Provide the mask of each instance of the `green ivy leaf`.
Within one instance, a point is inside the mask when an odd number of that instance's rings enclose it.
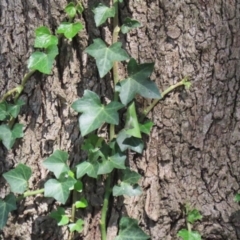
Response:
[[[35,39],[34,47],[37,48],[47,48],[52,45],[57,45],[58,43],[58,38],[56,36],[52,35],[50,31],[47,27],[43,26],[38,28],[35,31],[36,38]]]
[[[19,113],[21,108],[25,103],[23,100],[20,99],[19,98],[15,104],[8,104],[7,106],[7,110],[9,114],[10,115],[15,118],[17,117]]]
[[[84,9],[81,3],[79,1],[77,5],[76,4],[76,9],[79,14],[81,14],[84,10]]]
[[[88,206],[88,202],[87,201],[83,196],[80,200],[75,202],[75,203],[76,208],[85,208]]]
[[[2,201],[0,198],[0,229],[4,229],[3,228],[6,224],[8,216],[8,214],[12,211],[17,209],[16,202],[16,198],[11,192],[10,194],[6,196]]]
[[[28,181],[30,178],[32,173],[31,169],[27,166],[23,164],[19,163],[15,168],[16,169],[11,170],[6,173],[3,174],[3,176],[6,180],[10,186],[11,191],[15,193],[20,193],[20,194],[24,193],[27,189],[28,185]]]
[[[111,172],[114,168],[119,169],[124,169],[126,168],[125,165],[126,156],[122,155],[118,154],[116,154],[108,158],[107,160],[103,160],[102,163],[99,164],[99,166],[97,174],[99,175],[103,174],[107,174]]]
[[[198,232],[194,231],[189,232],[187,229],[182,229],[178,232],[177,236],[181,237],[184,240],[201,240],[201,236]]]
[[[57,33],[64,34],[65,37],[69,39],[71,39],[76,36],[77,33],[83,29],[83,25],[79,22],[73,23],[66,22],[62,22],[58,28],[57,31]]]
[[[76,101],[72,104],[72,108],[76,111],[82,113],[83,113],[79,118],[79,123],[82,136],[84,136],[89,133],[98,128],[104,123],[106,122],[110,124],[118,124],[119,121],[118,110],[124,106],[118,102],[111,102],[107,105],[105,106],[101,104],[99,96],[95,93],[91,91],[87,90],[84,91],[84,96],[80,99]]]
[[[9,114],[8,115],[7,107],[7,103],[6,102],[2,102],[1,104],[0,102],[0,121],[2,121],[6,119]]]
[[[67,161],[69,156],[67,152],[59,150],[55,150],[54,153],[43,162],[43,166],[49,170],[53,172],[56,178],[60,178],[59,177],[62,173],[67,172],[70,170],[67,164]]]
[[[235,195],[234,200],[236,202],[240,202],[240,194],[239,193]]]
[[[142,132],[149,135],[154,124],[152,121],[149,120],[144,123],[143,124],[139,124],[140,130]]]
[[[89,162],[86,161],[81,163],[76,166],[77,170],[77,174],[76,172],[77,178],[81,178],[82,177],[86,174],[90,177],[95,178],[97,178],[98,167],[99,166],[95,164],[95,165]]]
[[[104,138],[100,137],[95,134],[90,134],[84,142],[81,149],[86,151],[89,152],[95,152],[99,151],[99,149],[102,145],[104,141]]]
[[[110,8],[105,5],[101,3],[99,3],[97,7],[93,10],[94,14],[94,19],[97,27],[98,27],[102,24],[105,23],[106,20],[110,17],[114,17],[115,15],[115,9],[114,7]]]
[[[76,231],[80,233],[81,231],[82,233],[83,229],[84,221],[82,219],[78,219],[76,223],[73,223],[68,225],[70,232]]]
[[[130,240],[128,239],[135,240],[146,240],[151,238],[138,226],[138,224],[137,220],[126,217],[122,217],[120,221],[120,230],[118,236],[114,239],[117,240]]]
[[[131,150],[141,154],[143,152],[144,146],[142,139],[134,137],[131,137],[131,136],[127,134],[125,130],[123,130],[118,133],[117,138],[116,140],[119,147],[122,152],[128,149],[132,149]]]
[[[193,209],[193,210],[187,212],[187,221],[192,224],[196,221],[199,220],[203,219],[202,218],[202,216],[197,209]]]
[[[1,139],[3,144],[8,150],[11,149],[14,144],[16,139],[18,138],[22,138],[23,136],[23,126],[24,125],[16,123],[18,124],[15,124],[12,130],[8,127],[10,126],[4,124],[0,126],[0,141]]]
[[[70,2],[65,8],[64,10],[67,14],[69,18],[74,18],[76,14],[77,9],[76,8],[74,3],[72,2]]]
[[[55,58],[58,54],[58,49],[56,45],[51,45],[46,49],[46,53],[37,51],[33,53],[32,54],[29,59],[28,62],[28,68],[32,70],[37,70],[42,73],[46,74],[50,74],[54,61]]]
[[[124,19],[123,24],[121,27],[121,30],[123,34],[125,34],[129,32],[130,30],[141,26],[141,25],[138,21],[127,17],[127,18]]]
[[[139,125],[138,120],[137,114],[136,113],[135,104],[134,102],[128,107],[127,112],[126,123],[125,127],[126,133],[127,134],[134,137],[139,138],[141,138],[141,134]]]
[[[68,174],[62,173],[58,180],[54,179],[51,179],[47,181],[44,185],[44,196],[47,197],[52,197],[63,204],[65,204],[69,196],[70,191],[69,189],[73,187],[77,180],[71,177]]]
[[[96,59],[96,62],[99,74],[101,78],[104,77],[113,66],[114,61],[123,61],[129,59],[129,57],[125,50],[124,51],[121,47],[122,44],[119,42],[113,44],[109,47],[107,47],[105,43],[100,39],[99,38],[97,39],[93,39],[94,43],[87,47],[85,51],[90,55]]]
[[[126,168],[126,169],[121,172],[123,172],[123,176],[122,181],[126,183],[135,184],[140,180],[141,176],[141,175],[136,172],[131,170],[128,168]]]
[[[57,210],[51,212],[49,216],[56,220],[58,225],[59,226],[63,226],[68,224],[69,222],[69,218],[66,214],[64,209],[62,207],[58,207]]]
[[[79,180],[78,179],[76,183],[75,183],[73,188],[71,189],[70,187],[70,190],[74,190],[73,189],[78,192],[82,192],[83,188],[83,185],[81,181]]]
[[[157,87],[155,83],[149,79],[154,67],[154,63],[148,63],[140,64],[138,65],[135,59],[132,58],[129,62],[127,67],[129,76],[127,79],[120,81],[118,85],[116,86],[116,90],[120,93],[119,95],[122,103],[126,105],[131,101],[133,100],[136,94],[138,94],[146,98],[154,98],[158,99],[162,97],[161,96]]]

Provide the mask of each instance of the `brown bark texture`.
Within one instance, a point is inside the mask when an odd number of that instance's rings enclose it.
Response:
[[[143,193],[140,197],[111,199],[108,222],[108,239],[112,240],[116,236],[118,222],[123,214],[138,219],[140,225],[153,240],[176,240],[178,231],[185,226],[183,206],[187,203],[197,208],[203,214],[203,219],[194,225],[194,229],[199,231],[206,240],[240,240],[240,206],[233,201],[234,194],[239,190],[240,176],[240,28],[240,0],[217,0],[213,1],[203,0],[125,0],[119,11],[120,23],[126,17],[132,17],[140,21],[142,26],[128,34],[120,37],[129,53],[140,62],[155,62],[155,71],[151,77],[162,90],[187,76],[193,82],[190,90],[179,89],[167,96],[165,100],[160,102],[149,115],[155,124],[150,136],[146,141],[146,149],[142,156],[134,154],[129,157],[129,165],[143,176],[141,182]],[[52,73],[48,76],[37,73],[29,80],[21,97],[26,103],[22,110],[18,121],[24,125],[24,137],[16,143],[12,151],[7,151],[1,144],[0,149],[0,174],[4,173],[19,163],[24,163],[30,166],[33,172],[30,182],[30,189],[42,187],[49,174],[40,163],[57,149],[64,150],[70,154],[70,164],[74,165],[84,159],[85,155],[79,148],[84,139],[80,135],[76,114],[70,107],[72,102],[82,96],[84,89],[89,89],[96,92],[105,98],[111,98],[110,75],[103,79],[99,79],[94,59],[88,56],[84,51],[94,38],[102,37],[110,44],[111,23],[106,24],[99,28],[95,27],[92,10],[93,5],[98,1],[84,0],[85,10],[81,18],[85,28],[72,42],[62,39],[59,44],[59,52]],[[0,0],[0,95],[17,86],[27,71],[27,60],[33,51],[34,31],[37,27],[44,25],[55,31],[58,25],[65,17],[63,10],[68,2],[64,0]],[[58,204],[52,199],[47,199],[40,196],[26,198],[10,216],[7,225],[0,234],[3,240],[17,239],[22,240],[66,240],[69,234],[66,228],[57,227],[56,223],[48,215]],[[75,239],[100,240],[99,219],[105,185],[88,178],[84,178],[85,195],[89,202],[89,207],[77,214],[85,220],[84,232]],[[9,190],[1,176],[1,192],[0,197],[4,197]],[[143,102],[139,97],[138,102],[140,108]],[[70,200],[66,206],[70,208]]]

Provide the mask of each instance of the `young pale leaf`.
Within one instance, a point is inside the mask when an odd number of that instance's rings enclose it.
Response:
[[[88,205],[88,203],[86,199],[82,197],[80,200],[75,202],[76,209],[77,208],[86,208]]]
[[[64,10],[67,14],[69,18],[74,18],[76,14],[77,9],[76,8],[74,3],[72,2],[70,2],[65,8]]]
[[[9,114],[8,115],[7,107],[7,103],[6,102],[2,102],[1,104],[0,102],[0,121],[2,121],[6,119]]]
[[[97,39],[93,39],[94,43],[87,47],[85,51],[90,55],[96,59],[96,62],[99,74],[101,78],[104,77],[113,66],[114,61],[123,61],[129,59],[129,57],[125,50],[124,51],[121,47],[122,44],[119,42],[115,43],[109,47],[107,47],[105,43],[100,39],[99,38]]]
[[[57,45],[58,43],[58,38],[56,36],[52,35],[50,31],[47,27],[44,26],[37,28],[35,31],[36,36],[34,46],[36,48],[47,48],[52,45]]]
[[[125,127],[126,133],[127,134],[134,137],[139,138],[141,138],[141,134],[139,125],[138,120],[137,114],[136,113],[135,104],[134,102],[128,107],[127,112],[126,123]]]
[[[105,106],[101,104],[99,96],[95,93],[91,91],[87,90],[84,91],[84,96],[80,99],[76,101],[72,104],[72,108],[76,111],[82,113],[83,113],[79,118],[79,123],[82,136],[84,136],[89,133],[100,127],[102,124],[106,122],[110,124],[118,124],[119,121],[118,110],[124,106],[118,102],[111,102],[107,105]]]
[[[240,194],[239,193],[235,195],[234,200],[236,202],[240,202]]]
[[[146,98],[154,98],[158,99],[162,97],[161,96],[157,87],[156,84],[149,79],[154,67],[154,63],[150,63],[140,64],[138,65],[135,59],[131,59],[128,64],[128,72],[129,76],[127,79],[120,81],[119,85],[116,88],[116,92],[117,90],[120,94],[119,95],[122,103],[126,105],[131,101],[133,100],[136,94],[138,94]]]
[[[22,100],[20,99],[19,98],[15,104],[8,104],[7,106],[7,110],[9,114],[10,115],[15,118],[17,117],[20,111],[20,108],[26,103]]]
[[[64,209],[60,207],[58,207],[57,210],[51,212],[49,216],[56,220],[58,225],[59,226],[63,226],[68,224],[69,222],[69,218],[66,214]]]
[[[121,27],[121,32],[124,34],[128,33],[130,30],[141,26],[141,25],[138,21],[127,17],[127,18],[124,19],[123,24]]]
[[[114,7],[110,8],[105,5],[101,3],[99,3],[97,7],[93,10],[94,14],[94,19],[97,27],[104,23],[105,23],[106,20],[110,17],[114,17],[115,15],[115,9]]]
[[[16,202],[16,197],[11,193],[4,198],[6,199],[1,200],[0,198],[0,229],[4,229],[3,228],[6,224],[9,212],[10,212],[17,209]]]
[[[97,178],[98,166],[96,165],[91,164],[93,163],[87,162],[86,161],[81,163],[76,166],[77,170],[77,174],[76,172],[77,178],[81,178],[82,177],[86,174],[90,177],[95,178]]]
[[[3,125],[0,126],[0,141],[1,139],[3,144],[8,150],[11,149],[14,144],[16,139],[18,138],[22,138],[23,136],[23,125],[21,124],[15,124],[12,130],[10,129],[8,125],[3,124]]]
[[[182,229],[178,232],[177,236],[181,237],[184,240],[201,240],[201,236],[198,232],[194,231],[189,232],[187,229]]]
[[[81,3],[79,1],[77,5],[76,4],[76,9],[79,14],[81,14],[84,10],[84,9]]]
[[[192,224],[196,221],[199,220],[203,219],[202,218],[202,216],[197,209],[194,209],[190,211],[187,213],[187,221]]]
[[[131,136],[127,134],[125,130],[123,130],[118,133],[117,138],[116,140],[119,147],[122,152],[128,149],[130,149],[136,152],[141,154],[143,151],[144,145],[142,139],[138,138],[132,137]]]
[[[10,186],[11,191],[15,193],[19,193],[21,194],[25,192],[28,186],[28,181],[30,178],[32,173],[31,169],[27,166],[21,163],[17,165],[15,169],[8,171],[8,172],[3,174],[3,176],[6,180]]]
[[[44,185],[44,196],[47,197],[52,197],[63,204],[65,204],[69,196],[70,191],[69,189],[73,187],[77,180],[71,177],[67,174],[61,174],[60,178],[57,180],[55,179],[51,179],[47,181]]]
[[[37,51],[33,53],[32,54],[29,59],[28,62],[28,68],[32,70],[37,70],[45,74],[50,74],[54,61],[55,58],[58,54],[58,49],[56,45],[51,45],[46,49],[46,53]]]
[[[67,172],[70,170],[67,164],[68,157],[69,157],[68,153],[64,151],[56,150],[54,153],[43,162],[43,166],[47,168],[49,170],[53,172],[56,178],[60,178],[59,177],[62,173]]]
[[[126,217],[122,217],[120,221],[120,230],[118,236],[113,240],[130,240],[128,239],[135,240],[146,240],[151,238],[138,226],[138,224],[137,220]]]
[[[119,196],[123,195],[128,196],[137,196],[141,195],[142,191],[139,185],[137,184],[132,185],[128,183],[124,182],[121,182],[120,185],[115,185],[113,188],[113,196]]]
[[[82,233],[83,229],[84,221],[82,219],[78,219],[76,223],[73,223],[68,225],[70,232],[76,231],[80,233],[81,231]]]
[[[69,39],[72,39],[77,33],[83,29],[83,25],[79,22],[73,23],[66,22],[62,22],[59,27],[58,26],[57,33],[65,34],[64,35],[65,37]]]
[[[140,130],[142,132],[149,135],[154,124],[152,121],[149,120],[144,123],[143,124],[139,124]]]

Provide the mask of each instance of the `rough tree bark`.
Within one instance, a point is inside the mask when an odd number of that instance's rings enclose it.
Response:
[[[185,225],[181,207],[187,202],[201,211],[204,219],[195,225],[195,229],[201,232],[204,240],[240,239],[240,217],[239,206],[233,202],[233,196],[239,190],[240,154],[240,30],[240,0],[217,0],[213,1],[201,0],[180,0],[176,1],[166,0],[125,0],[120,12],[120,19],[130,15],[142,23],[142,27],[131,32],[125,39],[125,45],[130,54],[141,62],[155,62],[155,71],[152,77],[161,89],[175,83],[187,75],[192,83],[191,91],[177,90],[157,105],[149,116],[155,124],[143,156],[133,155],[130,162],[131,167],[138,170],[143,176],[141,184],[145,194],[134,198],[120,198],[113,202],[109,212],[109,240],[113,240],[117,230],[117,223],[122,214],[126,213],[131,217],[138,219],[141,227],[155,240],[174,240],[178,230]],[[34,173],[29,187],[36,188],[42,185],[47,176],[47,172],[41,165],[42,161],[56,149],[69,151],[71,164],[80,161],[84,156],[79,147],[83,140],[79,132],[76,115],[68,106],[75,100],[82,95],[85,88],[95,91],[104,97],[110,97],[108,78],[100,82],[94,60],[82,52],[93,39],[102,36],[110,43],[108,26],[99,29],[95,28],[91,9],[96,0],[84,0],[85,9],[82,19],[86,29],[71,42],[61,39],[59,55],[51,76],[36,74],[29,80],[21,98],[27,103],[23,108],[19,122],[25,125],[25,136],[17,143],[12,151],[7,151],[0,145],[0,168],[1,174],[20,162],[30,165]],[[66,0],[39,1],[24,0],[1,0],[0,5],[0,53],[0,95],[19,84],[26,70],[26,62],[33,49],[34,30],[39,26],[46,25],[54,30],[64,17],[63,8],[66,4]],[[67,239],[68,233],[65,228],[59,228],[47,215],[54,207],[54,200],[40,197],[33,197],[25,200],[11,216],[7,225],[1,233],[2,239],[40,240]],[[98,226],[104,186],[86,178],[85,189],[90,206],[79,214],[86,220],[83,236],[76,239],[101,239]],[[7,188],[1,177],[1,198],[6,194]]]

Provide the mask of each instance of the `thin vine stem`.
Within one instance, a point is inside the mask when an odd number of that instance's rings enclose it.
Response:
[[[44,188],[40,189],[39,189],[32,191],[27,191],[22,194],[24,195],[19,196],[17,199],[17,201],[19,201],[27,197],[35,195],[44,193]]]
[[[100,227],[101,231],[101,239],[103,240],[107,240],[107,226],[106,222],[110,196],[112,191],[111,185],[114,171],[112,173],[108,174],[105,184],[105,191],[103,205],[101,213]],[[118,11],[118,7],[119,1],[117,0],[113,0],[113,6],[115,9],[115,15],[113,21],[113,31],[112,44],[116,43],[118,40],[120,28],[119,27]],[[114,83],[113,87],[114,97],[114,101],[118,101],[118,95],[115,90],[115,87],[119,80],[118,71],[118,62],[114,62],[113,67],[113,83]],[[115,127],[112,123],[110,126],[110,142],[115,136]]]

